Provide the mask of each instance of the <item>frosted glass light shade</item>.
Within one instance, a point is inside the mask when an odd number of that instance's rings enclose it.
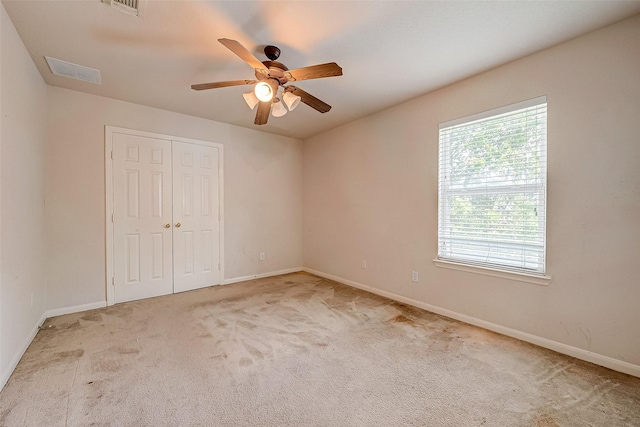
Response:
[[[254,92],[257,99],[263,102],[267,102],[272,100],[275,94],[275,91],[271,84],[265,81],[262,81],[257,83],[254,89]]]
[[[248,106],[253,110],[258,103],[260,102],[253,91],[245,93],[243,93],[243,96]]]
[[[287,112],[287,110],[281,101],[277,98],[275,98],[272,107],[272,115],[275,117],[280,117],[284,116]]]
[[[291,111],[292,111],[297,107],[301,100],[301,97],[294,94],[290,92],[285,92],[283,96],[283,100],[284,102],[287,106],[290,112]]]

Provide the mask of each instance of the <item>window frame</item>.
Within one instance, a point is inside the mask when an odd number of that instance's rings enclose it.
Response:
[[[533,184],[506,184],[493,187],[488,190],[486,185],[462,189],[450,188],[443,188],[442,174],[443,138],[442,130],[483,120],[487,120],[528,108],[547,104],[547,99],[545,95],[446,122],[440,123],[438,130],[438,227],[437,258],[433,260],[436,266],[517,280],[537,284],[547,285],[552,278],[545,273],[547,268],[546,249],[547,242],[546,229],[546,215],[547,169],[546,165],[547,157],[547,128],[545,124],[544,158],[544,171],[541,175],[541,181]],[[538,265],[542,264],[542,271],[498,263],[477,261],[470,258],[442,256],[441,237],[447,224],[450,224],[451,209],[445,209],[450,205],[448,201],[457,195],[489,194],[524,194],[513,190],[524,189],[535,190],[528,193],[539,192],[537,212],[543,212],[538,217],[538,229],[541,234],[542,248],[538,261]],[[502,241],[498,245],[522,247],[526,242],[512,243]],[[545,112],[545,123],[548,118],[548,108]],[[451,151],[451,144],[447,148],[447,153]]]

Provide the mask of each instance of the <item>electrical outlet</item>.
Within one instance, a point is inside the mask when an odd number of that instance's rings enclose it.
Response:
[[[265,252],[260,252],[259,257],[260,261],[264,261],[265,259]]]
[[[412,282],[417,283],[419,282],[419,273],[416,271],[412,271]]]
[[[366,269],[367,267],[367,261],[363,259],[361,265],[362,269]]]

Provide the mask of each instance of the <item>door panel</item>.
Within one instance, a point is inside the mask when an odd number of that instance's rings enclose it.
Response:
[[[171,179],[171,141],[114,133],[113,138],[113,205],[114,237],[114,292],[115,303],[173,293],[172,256],[172,235],[171,228],[165,228],[165,224],[172,224]]]
[[[179,292],[219,284],[221,280],[219,266],[220,249],[219,188],[218,172],[219,168],[219,155],[218,148],[173,141],[173,176],[174,220],[173,237],[175,242],[174,249],[174,291]]]

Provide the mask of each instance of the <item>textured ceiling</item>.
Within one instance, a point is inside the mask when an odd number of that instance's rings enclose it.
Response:
[[[305,138],[434,90],[478,73],[640,13],[640,1],[249,1],[144,1],[141,16],[135,17],[122,13],[99,1],[22,0],[2,2],[41,74],[48,84],[292,137]],[[266,60],[262,51],[263,45],[276,44],[282,51],[279,61],[292,68],[335,61],[343,68],[344,76],[295,83],[299,87],[333,106],[330,112],[321,114],[303,104],[282,118],[270,117],[267,126],[253,126],[254,114],[241,98],[250,86],[230,87],[197,92],[190,89],[190,84],[254,78],[253,70],[218,42],[218,37],[238,40],[261,60]],[[101,70],[102,85],[95,85],[52,75],[44,59],[44,55]]]

